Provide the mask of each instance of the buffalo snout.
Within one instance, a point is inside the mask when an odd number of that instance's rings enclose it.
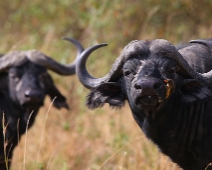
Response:
[[[157,95],[157,89],[158,89],[163,85],[160,83],[161,82],[154,79],[146,79],[144,80],[138,80],[135,84],[135,86],[134,86],[136,90],[140,91],[141,94],[139,95],[144,96],[148,96]]]
[[[147,79],[140,79],[135,83],[134,87],[136,91],[135,101],[136,105],[146,105],[151,106],[155,105],[156,106],[160,103],[164,101],[165,97],[165,92],[164,83],[158,79],[154,78],[151,78]]]
[[[35,102],[42,102],[43,100],[44,95],[42,91],[35,89],[28,89],[24,92],[26,99],[27,97],[27,100]]]

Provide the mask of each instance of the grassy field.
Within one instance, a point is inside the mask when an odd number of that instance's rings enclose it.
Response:
[[[170,3],[172,1],[166,0],[123,0],[105,1],[91,0],[82,1],[78,0],[48,0],[44,1],[38,0],[29,1],[25,0],[18,0],[14,1],[0,1],[0,53],[6,53],[12,50],[17,50],[38,49],[60,62],[65,63],[73,61],[76,54],[74,46],[60,39],[64,36],[76,38],[83,44],[85,48],[95,44],[104,42],[109,44],[109,46],[99,50],[93,54],[88,63],[88,67],[91,73],[97,77],[102,76],[107,73],[112,63],[126,44],[130,41],[136,39],[149,39],[164,38],[175,44],[193,39],[212,37],[212,15],[211,11],[212,5],[212,1],[208,0],[199,1],[185,0],[180,0]],[[56,84],[66,97],[71,110],[58,110],[52,107],[50,99],[46,98],[44,107],[40,110],[35,123],[33,127],[22,137],[19,146],[15,149],[11,170],[53,170],[177,170],[180,169],[165,156],[161,154],[155,146],[143,134],[133,119],[130,111],[128,105],[120,110],[111,110],[106,104],[102,109],[91,110],[87,109],[84,104],[86,95],[88,91],[80,84],[75,76],[63,77],[51,73]]]
[[[22,169],[46,169],[55,170],[59,169],[64,170],[74,169],[85,170],[123,170],[127,169],[164,170],[177,169],[173,163],[166,157],[159,153],[156,147],[151,142],[147,140],[134,121],[127,106],[121,111],[110,111],[110,108],[105,107],[94,112],[84,109],[80,110],[76,108],[71,111],[58,111],[52,108],[48,114],[47,120],[45,123],[48,107],[43,108],[38,117],[36,123],[22,139],[18,148],[16,148],[12,167],[13,170]],[[45,105],[48,106],[48,101]],[[43,131],[44,126],[45,126],[45,130]]]

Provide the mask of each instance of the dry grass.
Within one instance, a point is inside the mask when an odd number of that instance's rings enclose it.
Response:
[[[133,119],[128,106],[127,105],[120,110],[111,110],[107,105],[103,108],[92,111],[84,107],[82,103],[84,95],[72,94],[76,90],[74,86],[68,94],[70,94],[68,101],[71,107],[71,110],[58,110],[52,107],[48,110],[51,103],[47,98],[45,104],[45,105],[40,111],[34,125],[28,132],[28,134],[22,137],[19,146],[15,149],[11,170],[20,170],[24,169],[29,170],[41,170],[45,169],[54,170],[109,170],[135,170],[139,169],[146,170],[177,170],[177,167],[166,157],[159,153],[156,147],[148,140],[146,138]],[[76,87],[80,86],[78,82],[76,82]],[[24,166],[24,158],[26,163]],[[44,126],[45,126],[45,130],[43,131]]]

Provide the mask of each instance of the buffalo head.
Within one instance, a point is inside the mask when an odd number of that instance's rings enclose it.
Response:
[[[19,112],[26,112],[29,114],[23,114],[27,117],[23,119],[27,120],[30,112],[34,111],[35,115],[39,109],[43,104],[45,96],[49,95],[51,99],[56,98],[53,104],[55,107],[60,108],[64,107],[68,108],[65,97],[61,94],[54,84],[50,74],[46,71],[51,70],[58,74],[63,75],[71,75],[75,74],[75,61],[70,64],[61,64],[39,51],[35,50],[30,50],[28,51],[17,51],[11,52],[5,55],[0,58],[0,70],[2,82],[8,82],[5,85],[9,96],[13,104],[17,109],[15,110],[22,110]],[[83,48],[79,42],[73,39],[69,38],[63,38],[73,43],[77,48],[78,52],[77,57],[83,52]]]
[[[178,51],[171,43],[165,40],[159,39],[158,40],[148,41],[132,41],[124,48],[121,54],[114,63],[109,73],[105,76],[101,78],[93,78],[88,72],[85,65],[87,59],[91,52],[107,44],[96,45],[85,50],[78,61],[76,70],[80,81],[83,85],[91,90],[90,94],[88,95],[87,102],[88,107],[92,108],[101,107],[104,103],[108,103],[112,106],[117,107],[123,106],[125,99],[129,102],[131,109],[136,112],[142,110],[144,112],[157,109],[172,96],[176,89],[179,90],[182,96],[182,100],[193,101],[197,98],[203,98],[211,93],[201,85],[211,81],[211,73],[200,74],[195,69],[199,63],[194,63],[194,65],[190,66],[183,56],[188,54],[191,45],[187,47],[189,50],[183,49]],[[198,44],[196,47],[195,43],[191,48],[200,48],[203,54],[209,51],[202,45]],[[201,71],[210,71],[211,66],[207,66]],[[193,54],[193,56],[197,58],[202,56],[202,54]],[[209,62],[211,58],[205,58],[204,61]],[[199,87],[198,91],[193,87]],[[182,50],[184,54],[180,54]]]

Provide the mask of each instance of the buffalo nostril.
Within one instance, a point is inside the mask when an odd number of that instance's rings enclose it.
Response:
[[[141,89],[142,88],[141,85],[140,85],[136,83],[134,87],[137,89]]]
[[[152,79],[148,80],[140,80],[137,82],[136,83],[134,86],[136,89],[148,89],[146,88],[151,89],[149,88],[153,89],[157,89],[161,87],[161,84],[158,82],[154,80],[150,80]]]
[[[28,89],[26,92],[25,90],[25,95],[26,97],[30,97],[30,91]]]
[[[38,98],[42,96],[42,95],[39,91],[35,90],[26,90],[25,93],[25,97],[30,98]]]

